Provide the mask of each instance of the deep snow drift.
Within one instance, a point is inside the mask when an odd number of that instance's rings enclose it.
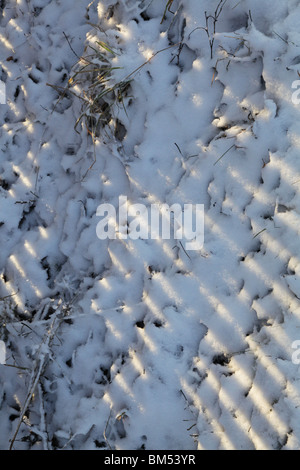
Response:
[[[300,449],[300,374],[292,343],[300,338],[299,224],[300,192],[300,109],[293,86],[300,72],[299,0],[174,0],[163,22],[166,0],[132,0],[3,0],[0,22],[0,79],[6,84],[7,104],[0,106],[0,298],[0,449],[37,449]],[[205,204],[205,241],[201,250],[187,252],[179,239],[99,239],[96,234],[98,206],[107,202],[117,207],[120,194],[135,204]],[[109,81],[111,88],[131,77],[124,96],[110,104],[108,117],[93,135],[86,116],[79,120],[84,102],[75,96],[83,89],[87,93],[92,82],[69,80],[85,61],[79,57],[98,52],[106,56],[111,70]]]

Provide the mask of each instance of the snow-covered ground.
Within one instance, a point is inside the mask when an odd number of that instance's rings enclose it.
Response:
[[[300,106],[297,86],[300,70],[300,0],[174,0],[164,14],[167,0],[1,0],[0,5],[0,78],[6,85],[7,104],[0,105],[0,316],[0,449],[170,449],[300,449],[300,369],[295,340],[300,340],[300,254],[299,232],[300,210]],[[96,234],[98,205],[105,203],[118,207],[119,196],[126,196],[131,204],[205,204],[205,239],[202,249],[186,251],[179,239],[99,239]],[[82,100],[75,97],[77,85],[88,89],[91,83],[69,81],[93,46],[107,57],[112,70],[111,87],[131,77],[124,98],[112,104],[107,124],[94,137],[84,117],[75,125],[82,111]],[[69,87],[70,91],[62,95],[57,92]]]

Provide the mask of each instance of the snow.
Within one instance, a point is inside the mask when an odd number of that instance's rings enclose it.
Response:
[[[3,0],[0,15],[0,82],[5,83],[7,103],[0,106],[0,448],[31,449],[195,450],[268,449],[297,450],[300,446],[300,382],[297,343],[300,339],[299,222],[300,213],[299,114],[298,91],[294,84],[300,76],[299,0],[259,0],[175,0],[162,23],[165,3],[159,0],[61,0]],[[179,239],[126,238],[98,239],[96,231],[101,203],[118,207],[120,196],[127,197],[128,205],[143,204],[149,212],[152,204],[204,204],[204,245],[198,250],[186,250]],[[127,92],[105,112],[109,117],[93,138],[86,119],[78,120],[83,102],[75,96],[81,88],[88,94],[91,79],[80,73],[78,83],[67,82],[85,61],[78,59],[92,53],[91,46],[99,50],[112,68],[108,83],[112,87],[131,79]],[[205,11],[214,16],[217,6],[222,5],[214,37],[212,16],[205,32]],[[119,232],[130,235],[130,223],[121,218]],[[70,92],[57,98],[68,83]],[[114,54],[99,45],[107,44]]]
[[[0,343],[0,364],[5,364],[6,358],[6,349],[5,342],[1,340]]]

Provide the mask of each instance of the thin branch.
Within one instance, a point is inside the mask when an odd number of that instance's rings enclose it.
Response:
[[[70,41],[67,36],[65,32],[63,30],[63,34],[71,50],[78,60],[81,60],[81,57],[76,53],[71,44]]]
[[[1,298],[0,297],[0,301],[3,301],[14,296],[18,294],[19,290],[18,291],[12,294],[5,296]]]
[[[167,50],[175,47],[180,46],[181,42],[175,44],[162,49],[152,54],[152,56],[146,61],[138,67],[132,72],[123,79],[122,82],[124,82],[128,81],[129,78],[134,75],[142,68],[146,65],[157,55]]]
[[[103,432],[103,436],[110,450],[112,450],[112,449],[106,435],[106,432],[108,427],[112,412],[112,409],[110,409],[110,413],[108,418],[106,424],[105,428]]]
[[[192,33],[198,29],[201,29],[205,31],[208,37],[209,44],[211,53],[211,59],[213,59],[213,48],[215,40],[216,28],[217,22],[222,11],[224,7],[228,0],[220,0],[220,1],[217,6],[215,11],[214,14],[207,14],[207,11],[205,11],[205,15],[206,25],[205,27],[198,27],[196,28],[189,34],[188,39],[189,39]],[[211,21],[208,20],[212,20],[212,27],[211,25]]]
[[[266,231],[266,228],[263,229],[257,233],[257,234],[253,236],[253,240],[254,239],[259,236],[259,235],[265,231]]]
[[[191,260],[191,259],[184,247],[181,241],[179,241],[180,244],[183,250],[187,257]]]
[[[24,421],[24,417],[34,395],[35,390],[46,367],[49,354],[49,349],[51,342],[55,336],[56,332],[64,318],[64,314],[60,319],[59,315],[59,311],[57,310],[51,325],[49,329],[45,335],[36,353],[36,357],[34,366],[32,370],[31,378],[30,383],[28,388],[28,392],[23,406],[20,415],[16,429],[12,438],[10,442],[9,450],[12,450],[15,441],[19,432],[21,425]]]
[[[214,165],[216,165],[232,148],[236,147],[236,144],[234,144],[229,148],[215,161]]]

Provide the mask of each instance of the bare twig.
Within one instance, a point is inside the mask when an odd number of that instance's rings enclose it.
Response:
[[[4,296],[5,297],[0,298],[0,301],[3,301],[14,296],[18,294],[19,290],[18,291],[12,294]]]
[[[236,144],[234,144],[229,148],[215,161],[214,165],[216,165],[232,148],[236,147]]]
[[[171,7],[173,2],[173,0],[168,0],[164,11],[162,19],[160,24],[162,24],[165,19],[166,19],[166,15],[167,11],[168,11],[174,14],[175,13],[171,11]]]
[[[111,451],[112,449],[106,435],[107,430],[110,420],[112,412],[112,409],[110,409],[109,417],[108,417],[105,428],[103,432],[103,436],[107,445],[108,446]]]
[[[12,438],[10,442],[9,450],[12,450],[16,439],[20,429],[21,425],[24,421],[25,416],[28,408],[34,395],[37,386],[44,371],[48,361],[50,346],[56,332],[64,318],[59,315],[61,309],[57,309],[56,313],[49,328],[44,337],[36,353],[36,357],[32,371],[31,377],[25,401],[20,414],[16,429]]]
[[[77,59],[81,60],[80,56],[76,53],[71,44],[70,41],[67,36],[65,32],[63,30],[63,34],[70,48],[73,53],[77,58]]]
[[[266,228],[263,229],[253,236],[253,240],[254,239],[259,236],[259,235],[265,231],[266,231]]]
[[[205,31],[208,37],[209,45],[210,47],[211,59],[213,59],[213,51],[215,39],[216,29],[216,25],[224,7],[228,0],[220,0],[218,4],[214,13],[215,14],[208,14],[206,10],[205,13],[206,27],[198,27],[193,30],[189,35],[188,38],[190,38],[191,34],[195,31],[199,29]]]
[[[184,247],[181,241],[179,241],[180,244],[183,250],[187,257],[191,260],[191,259]]]

